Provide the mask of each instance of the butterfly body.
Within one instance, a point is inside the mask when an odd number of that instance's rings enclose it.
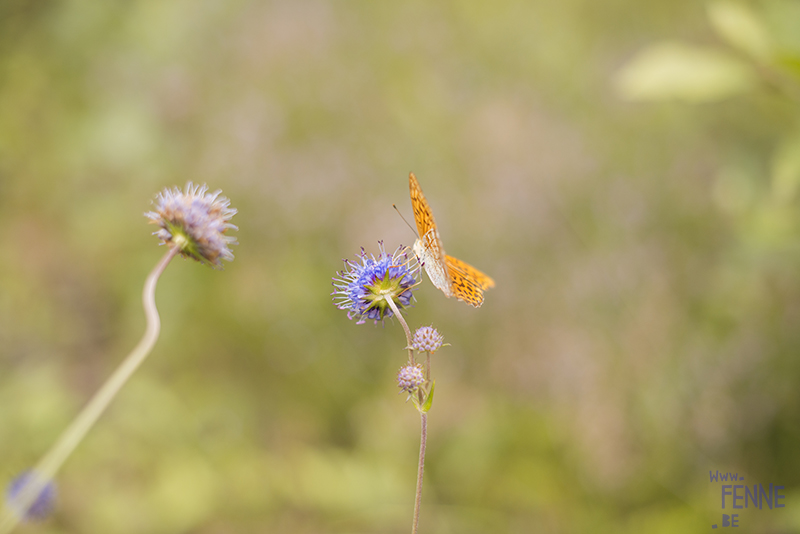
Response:
[[[414,244],[413,250],[418,260],[424,268],[434,286],[441,290],[448,298],[453,296],[475,307],[480,307],[483,301],[483,291],[494,286],[494,282],[490,277],[466,263],[446,254],[431,210],[414,174],[410,173],[409,179],[410,195],[419,237]]]
[[[448,270],[445,261],[435,251],[442,251],[441,242],[436,229],[432,228],[426,234],[415,241],[413,250],[418,260],[424,267],[433,285],[439,289],[449,298],[453,295],[448,277]]]

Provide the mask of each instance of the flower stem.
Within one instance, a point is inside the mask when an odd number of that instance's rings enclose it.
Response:
[[[426,366],[426,380],[429,384],[430,383],[431,363],[431,352],[426,352],[427,359]]]
[[[417,478],[416,492],[412,530],[412,534],[417,534],[418,530],[419,516],[420,511],[425,457],[427,438],[427,413],[420,410],[421,420],[421,427],[420,450]],[[391,298],[386,298],[387,302],[403,327],[407,340],[407,346],[409,353],[409,365],[414,363],[411,332],[404,318],[396,305]],[[422,392],[417,393],[420,395],[420,405],[422,402]],[[428,360],[428,369],[430,365],[430,360]],[[429,359],[431,354],[428,354]]]
[[[387,302],[392,310],[395,317],[397,317],[403,328],[407,339],[407,348],[409,352],[409,364],[413,364],[414,362],[412,344],[412,339],[411,335],[410,330],[405,320],[397,306],[391,297],[383,297]]]
[[[421,418],[421,430],[420,449],[417,480],[415,503],[413,519],[412,534],[417,534],[418,529],[422,490],[424,467],[427,437],[427,413],[423,412],[420,412]]]
[[[0,518],[0,534],[6,534],[15,527],[45,486],[51,481],[63,463],[82,440],[130,377],[149,354],[157,340],[160,330],[160,320],[155,302],[155,291],[156,283],[166,267],[179,251],[178,247],[171,247],[147,277],[143,291],[143,305],[146,317],[146,331],[137,345],[96,393],[31,472],[30,481],[13,500]]]

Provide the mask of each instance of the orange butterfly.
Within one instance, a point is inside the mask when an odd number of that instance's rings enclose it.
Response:
[[[434,286],[441,290],[448,298],[453,296],[475,307],[481,307],[483,300],[483,291],[494,286],[495,282],[488,276],[471,266],[445,253],[433,215],[420,186],[414,174],[410,172],[409,179],[410,195],[415,219],[419,235],[413,247],[414,252],[418,260],[423,266]]]

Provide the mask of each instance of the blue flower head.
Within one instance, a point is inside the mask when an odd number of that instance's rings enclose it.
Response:
[[[230,201],[218,190],[210,194],[206,185],[198,186],[189,181],[183,193],[178,187],[164,190],[156,196],[155,211],[145,213],[152,223],[156,224],[162,228],[153,234],[165,242],[178,247],[182,255],[190,257],[202,263],[206,263],[216,268],[221,268],[221,259],[232,261],[234,256],[227,245],[237,244],[235,238],[225,235],[228,230],[237,230],[236,226],[230,223],[230,219],[236,214],[237,210],[230,207]]]
[[[43,484],[44,480],[38,480],[32,471],[25,471],[11,481],[7,489],[6,496],[6,503],[12,509],[24,520],[44,520],[52,511],[55,503],[56,495],[56,490],[55,485],[51,482],[47,482]],[[28,496],[23,496],[24,491],[30,492],[38,490],[32,487],[27,491],[26,487],[32,484],[41,484],[37,497],[32,500],[32,495]],[[21,508],[23,503],[17,501],[24,499],[30,502],[24,512]]]
[[[333,278],[334,295],[334,303],[339,309],[347,310],[349,319],[357,319],[357,324],[362,324],[368,319],[377,322],[394,315],[387,299],[391,299],[399,310],[410,305],[413,296],[412,291],[416,288],[419,265],[413,258],[409,259],[408,248],[400,246],[392,255],[386,252],[383,243],[379,242],[379,256],[369,255],[362,249],[359,255],[361,262],[345,260],[345,269],[337,273],[339,278]]]

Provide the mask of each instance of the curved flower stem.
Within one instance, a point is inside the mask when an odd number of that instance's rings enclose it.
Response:
[[[166,267],[179,251],[178,247],[171,247],[147,277],[143,291],[143,303],[147,324],[145,332],[141,340],[110,377],[97,392],[31,472],[30,480],[0,518],[0,534],[6,534],[15,527],[45,486],[50,482],[66,459],[74,450],[127,381],[152,350],[160,331],[160,320],[155,302],[155,291],[156,283]]]
[[[405,320],[397,306],[394,302],[390,296],[384,298],[389,305],[392,310],[395,317],[397,317],[403,328],[407,339],[407,348],[409,352],[409,364],[413,364],[414,362],[413,356],[412,341],[410,330]]]
[[[412,534],[417,534],[418,530],[419,518],[420,511],[425,457],[427,437],[427,413],[421,411],[421,432],[420,449],[416,492],[412,530]]]

